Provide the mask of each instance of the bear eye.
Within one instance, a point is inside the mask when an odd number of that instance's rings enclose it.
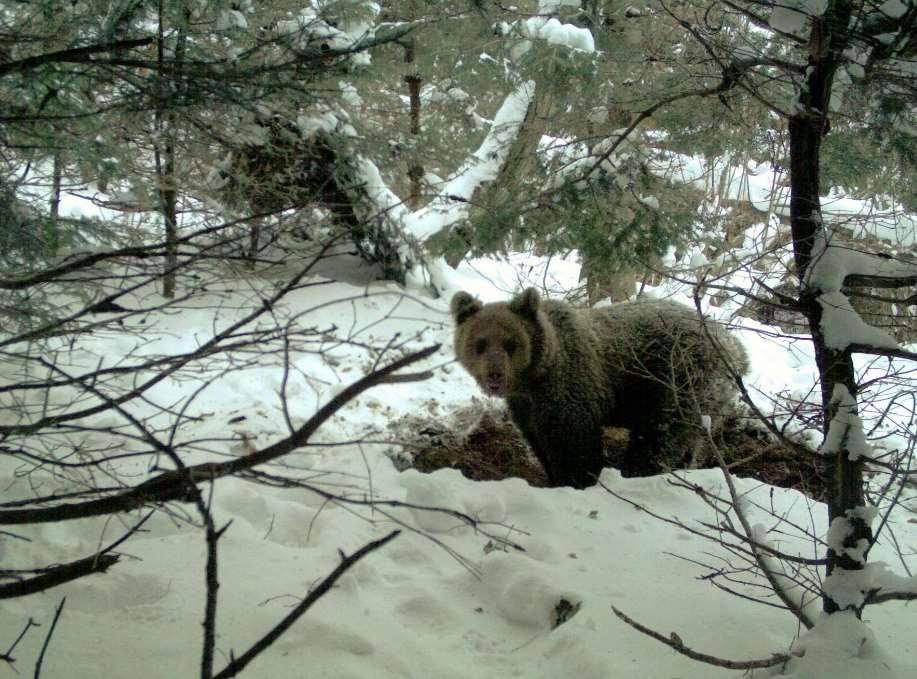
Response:
[[[476,342],[474,346],[474,350],[477,355],[481,355],[486,351],[487,345],[487,340],[483,338],[479,338]]]
[[[511,355],[515,352],[518,347],[517,341],[513,340],[506,340],[503,344],[504,349],[506,353]]]

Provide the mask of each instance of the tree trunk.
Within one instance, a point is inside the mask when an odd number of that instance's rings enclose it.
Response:
[[[62,175],[62,161],[59,153],[55,153],[53,158],[52,177],[52,183],[49,209],[50,217],[42,237],[45,253],[52,256],[56,254],[60,244],[59,239],[59,228],[58,224],[61,193]]]
[[[857,387],[850,350],[839,351],[826,345],[821,326],[822,309],[818,301],[820,291],[809,286],[806,274],[810,265],[816,238],[823,230],[819,197],[820,143],[829,126],[827,114],[833,78],[841,56],[849,41],[848,29],[852,8],[851,0],[833,0],[822,18],[813,18],[809,47],[809,66],[794,114],[789,119],[791,182],[790,214],[796,272],[800,282],[800,299],[811,331],[821,383],[822,410],[824,415],[823,427],[826,434],[839,405],[832,398],[836,386],[841,385],[855,398]],[[855,547],[860,540],[872,541],[871,529],[864,520],[852,516],[852,509],[864,506],[863,461],[851,461],[844,442],[828,461],[832,480],[828,489],[829,522],[840,518],[848,522],[844,547]],[[829,547],[827,555],[827,576],[837,569],[862,570],[865,564],[845,553],[839,554]],[[827,593],[823,593],[823,609],[830,614],[841,608]]]
[[[158,94],[154,125],[154,154],[157,183],[157,193],[164,225],[165,245],[165,255],[163,273],[163,297],[174,298],[176,285],[177,251],[177,193],[175,145],[174,136],[176,127],[173,113],[169,112],[173,94],[177,84],[185,37],[184,26],[179,27],[174,54],[174,63],[170,74],[171,80],[168,84],[165,66],[164,14],[162,0],[159,1],[158,12],[157,60]]]
[[[424,175],[424,169],[418,158],[419,150],[416,142],[411,150],[408,170],[409,186],[409,193],[407,201],[408,207],[413,211],[422,207],[422,179]],[[404,80],[408,87],[410,107],[409,116],[409,133],[415,137],[420,135],[420,119],[421,109],[420,90],[422,78],[418,72],[412,70],[404,76]],[[416,38],[410,35],[405,41],[405,64],[411,65],[415,63],[416,55]],[[417,14],[415,2],[410,2],[410,20],[416,19]]]
[[[172,139],[168,137],[162,151],[156,149],[156,163],[158,171],[158,194],[165,232],[165,244],[166,254],[164,263],[163,284],[163,295],[168,298],[174,297],[175,291],[177,256],[177,196],[175,178],[175,160],[174,145]]]

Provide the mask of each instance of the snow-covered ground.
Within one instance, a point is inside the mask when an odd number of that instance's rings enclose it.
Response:
[[[636,509],[634,504],[695,527],[717,517],[696,493],[672,485],[667,477],[624,479],[612,468],[600,480],[625,501],[598,486],[585,490],[532,488],[519,479],[476,483],[449,469],[430,474],[396,470],[386,453],[387,424],[405,414],[428,413],[442,418],[480,393],[453,360],[448,300],[403,294],[394,285],[334,283],[295,291],[273,310],[278,319],[297,317],[297,327],[334,325],[360,342],[383,345],[396,333],[409,341],[403,352],[442,342],[442,349],[423,365],[434,370],[427,381],[379,386],[365,393],[318,432],[314,443],[365,441],[299,449],[273,468],[358,502],[371,497],[456,510],[480,521],[478,531],[447,514],[417,509],[332,502],[304,488],[274,488],[231,477],[216,482],[211,499],[217,526],[231,523],[220,541],[216,670],[260,638],[348,554],[400,527],[400,536],[360,561],[312,609],[242,673],[249,677],[420,678],[704,678],[738,676],[736,672],[695,662],[632,629],[613,614],[612,606],[665,635],[675,633],[692,649],[733,660],[756,659],[791,650],[799,632],[791,614],[719,591],[701,577],[728,555],[723,548]],[[0,651],[7,649],[30,617],[43,626],[29,631],[15,650],[18,672],[29,675],[60,598],[67,600],[44,659],[43,678],[169,678],[199,676],[205,589],[205,542],[190,505],[175,505],[172,513],[159,512],[119,550],[125,557],[108,571],[32,596],[0,601]],[[271,354],[231,372],[187,373],[159,384],[149,397],[160,404],[177,404],[209,381],[187,412],[200,418],[179,430],[178,441],[200,441],[186,462],[243,455],[286,436],[287,426],[279,394],[283,388],[293,427],[372,366],[363,346],[328,342],[321,353],[294,353],[287,381],[283,379],[282,356]],[[906,604],[892,603],[866,609],[866,624],[838,615],[801,637],[807,654],[791,661],[786,673],[799,679],[917,677],[917,618]],[[224,282],[234,293],[211,290],[190,301],[180,313],[151,315],[145,337],[109,333],[90,336],[56,358],[73,366],[109,365],[132,350],[144,354],[192,348],[232,320],[238,306],[269,283],[255,279]],[[22,568],[82,558],[118,536],[139,515],[12,528],[31,543],[0,534],[0,560],[5,568]],[[765,392],[806,393],[815,375],[810,353],[797,342],[756,334],[748,321],[741,332],[753,360],[749,382]],[[528,279],[573,285],[579,272],[571,262],[556,262],[546,278],[538,263],[516,260],[505,264],[481,261],[458,272],[464,286],[488,299],[501,298]],[[739,478],[738,490],[792,523],[825,534],[826,508],[794,492]],[[0,458],[0,485],[6,500],[63,487],[38,473],[23,479],[10,459]],[[890,519],[903,552],[914,553],[914,498],[906,498]],[[720,470],[684,472],[689,482],[726,494]],[[784,550],[819,557],[822,551],[799,537],[773,535]],[[884,541],[869,556],[904,575],[897,554]],[[140,481],[150,462],[124,461],[118,469],[132,484]],[[556,608],[562,599],[580,608],[555,629]],[[750,521],[771,526],[775,519],[753,508]],[[93,424],[122,425],[111,413]],[[131,407],[137,417],[147,415],[142,404]]]

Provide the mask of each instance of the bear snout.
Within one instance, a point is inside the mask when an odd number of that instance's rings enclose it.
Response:
[[[504,396],[507,390],[507,381],[505,372],[497,370],[492,370],[487,373],[486,378],[483,382],[482,386],[487,393],[492,396]]]

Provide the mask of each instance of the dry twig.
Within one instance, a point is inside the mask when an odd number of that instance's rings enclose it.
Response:
[[[644,634],[662,642],[676,651],[694,660],[721,667],[738,670],[746,670],[770,667],[788,662],[793,656],[781,653],[774,653],[770,658],[755,660],[738,661],[721,658],[696,651],[686,646],[678,635],[673,632],[668,637],[637,622],[612,605],[612,609],[616,616],[632,627]]]

